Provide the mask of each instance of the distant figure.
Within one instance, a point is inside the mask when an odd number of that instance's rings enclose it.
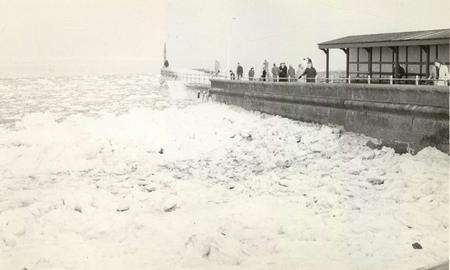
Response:
[[[282,82],[286,82],[287,80],[288,75],[288,71],[286,66],[285,63],[280,63],[279,72],[279,81]]]
[[[306,77],[306,82],[308,82],[315,83],[316,79],[317,72],[313,66],[312,62],[310,58],[307,58],[307,66],[306,68],[303,72],[299,77],[300,78],[304,76]]]
[[[279,69],[275,63],[274,63],[271,72],[272,70],[273,81],[278,81]]]
[[[236,71],[237,75],[237,78],[238,80],[242,78],[243,76],[243,68],[238,61],[237,72]]]
[[[303,64],[299,64],[298,67],[296,74],[303,74],[306,68],[306,62]],[[300,77],[297,79],[300,79],[301,75]],[[307,80],[302,80],[305,81]]]
[[[254,69],[255,68],[251,67],[248,73],[248,77],[251,82],[254,78],[255,72],[254,73]]]
[[[269,62],[265,59],[263,63],[263,70],[267,71],[266,72],[266,74],[269,69]]]
[[[266,67],[263,67],[262,76],[261,74],[261,79],[262,81],[266,81],[267,74]]]
[[[441,81],[439,81],[438,80],[437,85],[442,85],[446,86],[449,85],[449,78],[450,80],[449,74],[449,70],[447,66],[442,64],[439,60],[436,59],[435,62],[435,66],[437,66],[439,71],[438,74],[440,80],[441,78]]]
[[[434,85],[448,86],[449,74],[448,68],[446,65],[442,65],[438,59],[434,60],[434,64],[431,69],[429,79],[434,80]]]
[[[235,75],[232,70],[229,71],[230,77],[231,80],[235,80]]]
[[[220,62],[217,60],[215,60],[215,63],[214,68],[215,74],[219,74],[220,72]]]
[[[399,79],[403,78],[404,76],[405,78],[406,73],[403,67],[397,63],[396,62],[394,69],[394,78]],[[399,84],[403,82],[399,80],[395,83]]]
[[[165,60],[163,66],[164,64],[164,68],[168,68],[169,67],[169,63],[167,59]]]
[[[288,71],[289,81],[294,81],[295,79],[295,69],[291,66],[293,65],[289,65]]]

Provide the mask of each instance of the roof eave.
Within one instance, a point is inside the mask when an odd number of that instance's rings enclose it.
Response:
[[[319,49],[345,48],[352,48],[375,47],[380,47],[403,46],[414,46],[427,45],[446,44],[450,44],[450,38],[440,38],[436,39],[416,40],[404,40],[392,41],[370,42],[365,42],[343,43],[336,43],[332,44],[322,43],[318,44]]]

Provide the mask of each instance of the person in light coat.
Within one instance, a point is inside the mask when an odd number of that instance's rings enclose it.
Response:
[[[295,76],[295,69],[291,66],[293,65],[289,65],[288,71],[289,81],[295,81],[296,77]]]
[[[437,58],[434,62],[434,66],[431,71],[429,79],[431,79],[435,80],[433,84],[443,86],[448,86],[449,80],[450,79],[449,75],[449,71],[447,66],[442,64],[441,63]]]
[[[279,68],[274,62],[272,69],[273,82],[274,81],[278,81],[279,69]]]

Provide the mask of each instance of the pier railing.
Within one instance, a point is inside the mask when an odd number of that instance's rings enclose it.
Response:
[[[248,77],[248,76],[237,78],[237,76],[233,77],[215,74],[185,73],[175,72],[167,70],[164,74],[162,71],[162,75],[167,78],[176,80],[180,80],[184,82],[188,85],[198,85],[205,86],[210,85],[210,80],[213,79],[238,80],[243,81],[257,81],[274,82],[297,83],[311,82],[320,83],[337,83],[360,84],[396,84],[419,85],[437,85],[448,86],[450,83],[450,79],[429,79],[416,76],[413,78],[394,78],[393,76],[385,77],[373,77],[369,76],[363,77],[351,77],[353,76],[345,77],[329,77],[329,78],[317,76],[314,78],[300,78],[300,79],[289,77],[281,78],[265,77],[267,78],[255,77]]]
[[[209,86],[210,84],[210,80],[214,78],[224,79],[228,79],[227,78],[226,76],[209,73],[202,73],[186,72],[182,72],[166,69],[162,69],[161,71],[161,75],[165,78],[171,80],[177,80],[182,81],[187,85],[193,86],[197,85],[202,86]]]
[[[373,77],[369,76],[365,77],[331,77],[329,78],[316,76],[315,78],[301,78],[299,79],[290,77],[284,78],[275,78],[271,77],[267,78],[256,78],[241,77],[240,79],[234,78],[226,77],[226,79],[234,80],[255,81],[279,82],[298,83],[306,82],[325,83],[334,83],[365,84],[398,84],[421,85],[439,85],[448,86],[450,82],[450,79],[430,79],[420,78],[418,75],[414,78],[394,78],[393,76],[385,77]]]
[[[227,76],[208,74],[195,74],[185,73],[181,73],[178,77],[179,79],[187,84],[196,85],[208,85],[210,84],[210,80],[214,78],[219,79],[227,79]]]

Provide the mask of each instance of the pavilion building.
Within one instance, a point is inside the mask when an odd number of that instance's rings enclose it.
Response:
[[[450,63],[449,51],[450,29],[439,29],[435,30],[391,33],[348,36],[320,43],[318,47],[325,52],[326,58],[326,78],[329,78],[329,49],[341,49],[346,55],[346,78],[366,78],[370,76],[374,82],[380,81],[384,78],[394,75],[394,66],[397,62],[404,68],[407,78],[417,78],[426,79],[430,73],[430,68],[435,59],[448,66]]]

